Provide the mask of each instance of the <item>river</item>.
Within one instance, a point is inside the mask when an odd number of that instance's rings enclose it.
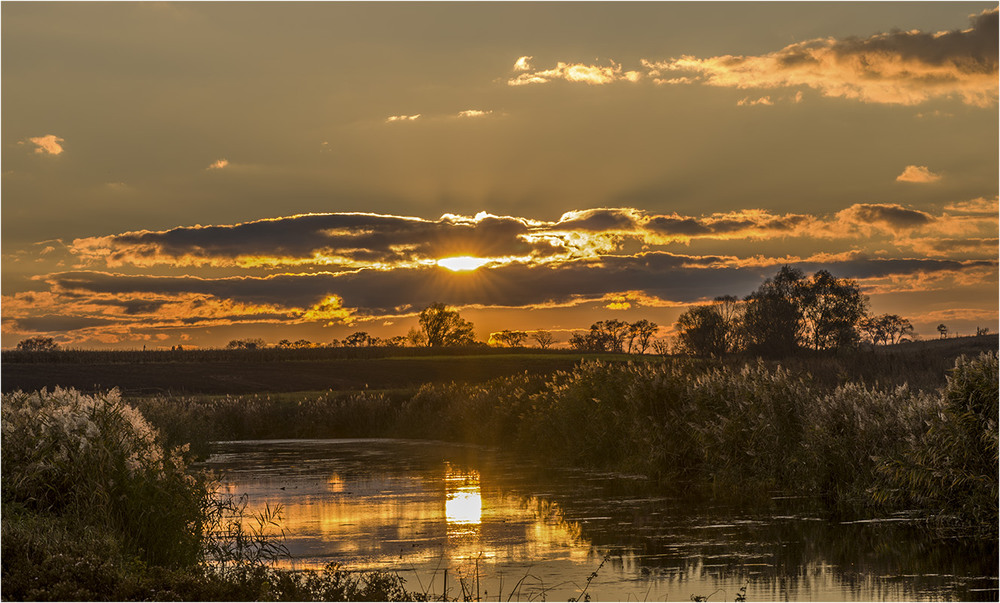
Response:
[[[998,600],[998,542],[941,537],[921,527],[921,520],[906,514],[877,519],[834,517],[809,498],[775,496],[766,504],[744,505],[694,501],[680,487],[652,489],[639,477],[578,470],[554,470],[525,464],[486,449],[425,441],[352,439],[218,442],[206,464],[220,479],[220,493],[248,496],[251,510],[281,504],[285,543],[292,557],[281,564],[292,569],[317,569],[333,561],[350,570],[391,570],[404,579],[408,590],[453,599],[555,601],[588,596],[595,601],[691,600],[694,595],[713,601],[731,601],[744,592],[747,601]]]

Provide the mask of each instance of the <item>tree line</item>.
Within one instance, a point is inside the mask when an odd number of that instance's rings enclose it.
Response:
[[[799,269],[784,265],[774,277],[769,278],[743,300],[731,295],[717,297],[711,303],[690,308],[679,316],[676,325],[672,352],[696,356],[716,356],[739,353],[778,357],[804,350],[824,351],[852,347],[864,342],[874,345],[889,345],[907,341],[914,331],[910,321],[896,314],[870,315],[868,300],[854,280],[837,278],[824,269],[808,277]],[[442,303],[433,303],[420,312],[417,325],[405,335],[381,338],[359,331],[327,344],[317,344],[305,339],[294,341],[283,339],[272,347],[259,338],[234,339],[227,344],[226,349],[341,347],[440,347],[482,345],[475,337],[473,324]],[[567,342],[571,349],[586,352],[645,353],[648,349],[665,356],[670,350],[667,339],[652,339],[661,327],[645,319],[633,322],[612,319],[595,322],[588,331],[573,333]],[[505,329],[491,334],[486,344],[499,347],[523,347],[530,338],[542,350],[556,343],[555,337],[546,330],[526,331]],[[15,349],[35,352],[56,350],[59,346],[52,337],[35,336],[21,341]],[[942,338],[949,336],[947,327],[942,324],[936,328]],[[978,328],[977,335],[987,334],[990,329]]]
[[[868,300],[854,280],[837,278],[824,270],[817,271],[810,279],[801,270],[784,265],[774,277],[768,278],[754,291],[743,299],[728,295],[715,298],[710,304],[690,308],[679,317],[676,324],[676,351],[697,356],[716,356],[741,352],[770,357],[789,355],[801,350],[833,350],[856,346],[864,341],[879,346],[905,341],[914,330],[910,321],[895,314],[870,315]]]

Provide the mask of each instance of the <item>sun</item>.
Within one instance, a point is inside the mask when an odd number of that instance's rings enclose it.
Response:
[[[472,271],[491,261],[489,259],[467,256],[444,258],[437,260],[437,265],[453,271]]]

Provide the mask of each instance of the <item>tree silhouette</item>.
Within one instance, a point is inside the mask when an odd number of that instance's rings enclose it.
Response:
[[[633,341],[640,354],[645,352],[650,344],[651,337],[659,330],[659,326],[646,319],[642,319],[629,325],[629,353],[633,352]]]
[[[948,334],[948,327],[942,323],[937,326],[936,329],[939,333],[941,339],[946,338]]]
[[[677,323],[678,330],[677,343],[679,348],[685,353],[695,356],[704,356],[721,355],[726,352],[726,327],[723,318],[715,306],[706,305],[691,308],[679,316]]]
[[[226,345],[227,349],[245,349],[250,350],[261,349],[265,347],[265,343],[263,339],[257,338],[251,338],[247,339],[242,339],[232,340]]]
[[[507,347],[520,347],[529,335],[523,331],[504,330],[490,335],[489,342],[491,344]]]
[[[747,340],[746,345],[748,350],[761,355],[778,356],[790,354],[796,350],[802,328],[802,310],[799,290],[805,277],[801,271],[786,265],[781,268],[776,276],[768,279],[756,290],[747,297],[743,323]]]
[[[542,350],[546,349],[552,345],[555,341],[554,336],[550,332],[543,330],[534,331],[531,336]]]
[[[815,273],[811,280],[803,280],[798,287],[799,305],[801,309],[803,324],[803,342],[815,350],[835,349],[854,345],[859,341],[858,324],[865,316],[867,311],[867,298],[861,294],[860,289],[854,281],[833,277],[828,271],[820,270]]]
[[[23,340],[17,344],[16,349],[22,351],[53,351],[58,349],[58,345],[52,337],[35,336],[30,338]]]
[[[353,347],[360,347],[370,345],[371,341],[371,338],[367,332],[356,332],[346,337],[344,341],[345,345]]]
[[[461,318],[457,311],[448,309],[443,303],[435,303],[422,310],[419,316],[419,322],[428,347],[468,345],[475,343],[474,330],[474,325],[470,322]]]

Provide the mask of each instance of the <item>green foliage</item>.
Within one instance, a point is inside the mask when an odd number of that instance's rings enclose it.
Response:
[[[727,336],[729,329],[722,316],[714,306],[698,306],[689,309],[680,315],[676,324],[679,333],[677,337],[678,349],[683,353],[693,356],[700,356],[705,357],[721,355],[730,351],[727,347]]]
[[[201,506],[206,494],[205,484],[187,473],[186,446],[167,450],[160,444],[157,431],[132,407],[122,401],[117,390],[93,397],[57,388],[52,392],[4,394],[2,401],[2,487],[4,504],[19,504],[32,511],[75,517],[78,521],[120,534],[127,549],[149,563],[182,565],[196,561],[201,551]]]
[[[987,531],[995,532],[997,524],[998,474],[998,366],[997,355],[994,351],[975,358],[960,357],[956,364],[937,408],[926,420],[926,430],[906,438],[904,451],[896,455],[888,455],[882,470],[889,484],[877,493],[881,500],[900,502],[911,501],[979,524]]]
[[[800,270],[784,265],[775,276],[767,279],[741,303],[733,295],[716,298],[714,305],[693,307],[680,316],[677,323],[679,348],[685,353],[698,356],[707,356],[744,351],[766,357],[785,357],[802,348],[817,350],[840,350],[855,346],[860,340],[860,330],[863,326],[869,333],[875,326],[892,328],[894,334],[900,333],[894,342],[906,332],[903,319],[895,323],[866,321],[868,301],[854,281],[835,277],[825,270],[819,270],[808,279]]]
[[[247,516],[246,499],[216,498],[206,478],[188,474],[184,448],[164,448],[158,433],[135,408],[121,401],[117,391],[89,397],[70,389],[26,394],[19,392],[2,397],[2,584],[5,600],[414,600],[398,576],[377,572],[350,574],[332,566],[321,572],[291,572],[274,569],[270,564],[286,554],[279,525],[280,508],[266,507],[260,514]]]
[[[908,441],[919,438],[925,429],[924,421],[935,413],[939,403],[939,398],[920,392],[913,392],[905,385],[887,391],[854,383],[848,383],[837,388],[806,407],[804,420],[808,428],[803,445],[805,464],[810,469],[803,479],[815,491],[824,493],[830,501],[843,505],[856,505],[870,502],[872,492],[880,483],[880,468],[884,459],[899,455]]]
[[[443,303],[434,303],[421,311],[418,320],[427,345],[431,347],[472,345],[475,341],[473,323],[461,318],[457,311],[448,309]]]

